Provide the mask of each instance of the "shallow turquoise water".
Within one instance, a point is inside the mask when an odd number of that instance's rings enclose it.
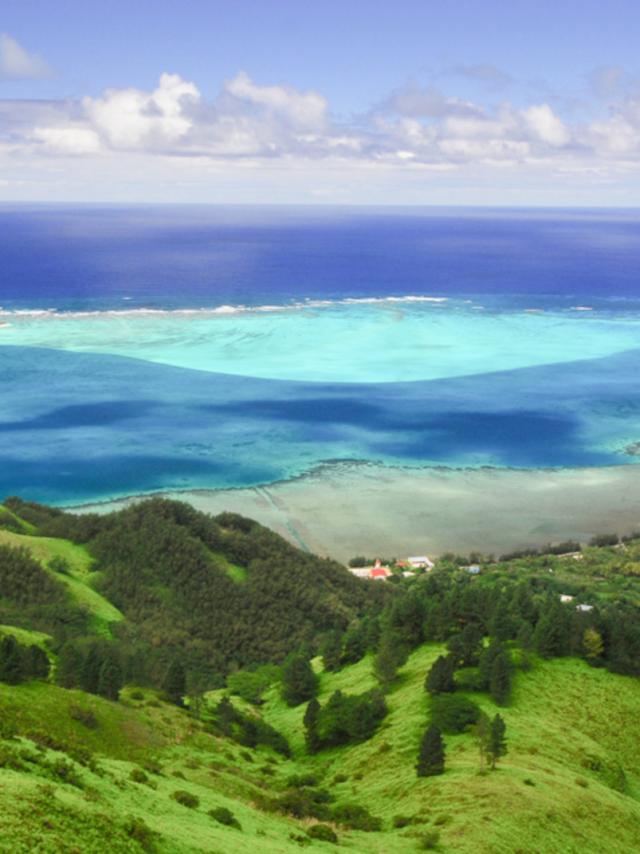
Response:
[[[5,314],[0,334],[1,343],[127,356],[165,365],[244,376],[302,381],[369,383],[440,379],[604,357],[640,346],[640,315],[630,312],[595,311],[587,306],[553,309],[510,307],[498,309],[479,300],[452,300],[410,297],[367,301],[358,300],[248,309],[221,307],[216,310],[148,311],[119,311],[88,313]]]

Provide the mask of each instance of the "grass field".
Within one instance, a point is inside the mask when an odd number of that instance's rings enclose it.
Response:
[[[91,571],[91,557],[83,546],[74,544],[67,540],[19,534],[6,530],[0,529],[0,544],[27,548],[35,559],[58,581],[66,586],[75,601],[91,615],[92,621],[91,630],[106,637],[111,637],[109,624],[123,620],[123,615],[116,607],[93,588],[92,583],[97,574]],[[55,558],[63,559],[69,568],[67,573],[55,572],[48,567],[49,562]]]

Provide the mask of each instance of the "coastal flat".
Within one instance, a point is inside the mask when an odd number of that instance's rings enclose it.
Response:
[[[217,490],[195,490],[165,495],[180,499],[207,513],[217,514],[226,510],[241,513],[266,525],[298,546],[345,561],[359,553],[392,555],[472,551],[500,553],[525,546],[539,546],[568,539],[587,540],[596,532],[615,530],[622,534],[640,526],[640,470],[634,465],[581,469],[516,470],[483,468],[466,470],[397,468],[368,464],[335,463],[323,466],[306,476],[256,488]],[[81,507],[82,511],[108,512],[136,499],[123,500]]]

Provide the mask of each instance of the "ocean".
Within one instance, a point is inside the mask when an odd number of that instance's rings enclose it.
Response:
[[[13,206],[0,208],[0,492],[58,504],[74,504],[158,491],[254,486],[294,478],[333,462],[377,463],[404,468],[574,468],[634,464],[640,450],[640,217],[639,211],[399,210],[270,208]]]

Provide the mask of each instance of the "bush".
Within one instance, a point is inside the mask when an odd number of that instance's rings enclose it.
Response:
[[[438,695],[431,698],[430,708],[431,712],[431,721],[442,731],[448,733],[461,733],[478,721],[481,711],[477,704],[465,697],[454,695]]]
[[[172,793],[171,797],[177,802],[186,807],[193,809],[197,808],[200,802],[197,796],[184,790],[177,790]]]
[[[432,830],[427,832],[420,837],[420,848],[423,850],[432,850],[436,848],[438,844],[440,835],[438,831]]]
[[[150,829],[143,819],[133,816],[129,816],[126,820],[123,827],[124,832],[132,839],[136,841],[145,852],[152,852],[156,850],[155,841],[157,834]]]
[[[138,689],[134,689],[129,693],[129,698],[133,700],[140,701],[144,700],[145,696],[143,692]]]
[[[129,776],[131,781],[141,784],[146,784],[150,781],[147,775],[141,768],[133,768],[131,771]]]
[[[70,717],[90,729],[95,729],[99,726],[98,721],[93,711],[74,704],[69,706],[69,713]]]
[[[412,821],[411,817],[401,815],[397,815],[393,817],[392,822],[394,828],[403,828],[410,825]]]
[[[336,844],[338,843],[338,837],[334,830],[329,825],[323,824],[317,824],[311,826],[307,831],[307,833],[310,838]]]
[[[230,810],[224,807],[217,807],[208,811],[208,815],[216,821],[226,826],[233,827],[239,830],[241,829],[241,825]]]
[[[374,832],[382,830],[382,822],[380,818],[374,816],[363,806],[356,804],[345,804],[337,807],[334,811],[334,817],[335,821],[352,829]]]

